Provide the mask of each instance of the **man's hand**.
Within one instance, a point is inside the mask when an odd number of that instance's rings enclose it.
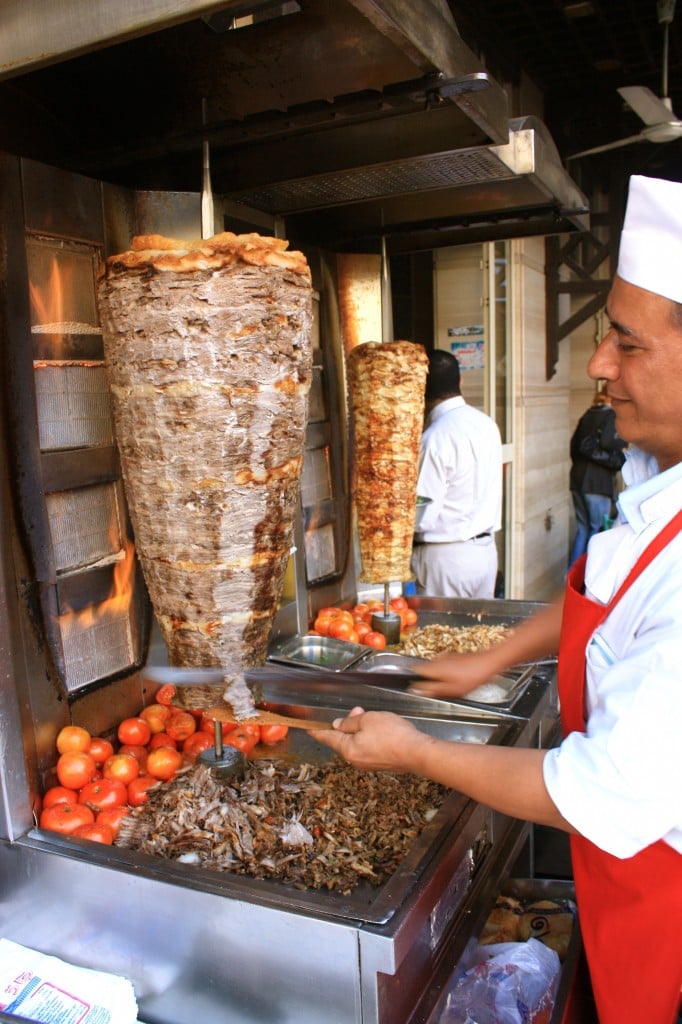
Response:
[[[356,706],[345,719],[336,719],[333,730],[317,730],[314,738],[333,749],[356,768],[367,770],[386,770],[396,772],[417,772],[418,752],[421,746],[431,742],[431,738],[418,730],[400,716],[387,712],[367,712]]]
[[[488,680],[498,672],[497,660],[492,657],[489,650],[466,654],[450,654],[442,655],[430,661],[424,661],[419,668],[419,673],[426,681],[420,680],[410,685],[409,692],[419,695],[442,698],[463,696]]]

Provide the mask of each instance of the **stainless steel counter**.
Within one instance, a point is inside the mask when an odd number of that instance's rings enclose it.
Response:
[[[14,843],[0,843],[0,896],[4,936],[78,964],[116,972],[132,979],[140,1006],[140,1019],[151,1024],[194,1024],[198,1020],[244,1023],[250,1021],[351,1024],[408,1021],[435,968],[442,945],[467,915],[470,901],[487,877],[497,877],[497,862],[509,845],[521,847],[526,828],[452,792],[392,878],[377,891],[362,885],[351,895],[299,890],[279,884],[220,873],[34,829]],[[456,707],[402,694],[391,699],[420,730],[465,742],[517,744],[524,730],[521,719],[490,714],[462,716]],[[357,703],[359,685],[330,680],[318,685],[294,676],[277,681],[269,673],[262,690],[270,706],[284,711],[333,718]],[[310,734],[292,729],[281,754],[297,762],[329,756]],[[369,686],[363,696],[368,707],[385,707],[385,694]]]

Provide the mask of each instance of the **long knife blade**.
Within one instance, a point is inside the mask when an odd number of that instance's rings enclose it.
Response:
[[[415,673],[389,672],[374,672],[354,670],[346,670],[335,672],[325,669],[317,669],[313,666],[287,666],[272,663],[250,669],[237,668],[197,667],[146,666],[141,673],[146,679],[163,685],[168,684],[181,687],[188,686],[222,685],[230,675],[242,673],[248,682],[263,680],[269,678],[283,680],[289,678],[311,681],[315,679],[338,683],[360,683],[378,686],[382,685],[398,688],[422,677]]]

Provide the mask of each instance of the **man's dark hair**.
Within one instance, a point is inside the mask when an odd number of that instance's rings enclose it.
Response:
[[[460,370],[458,362],[454,355],[446,351],[437,349],[428,353],[429,368],[426,381],[425,396],[427,402],[433,401],[460,395]]]

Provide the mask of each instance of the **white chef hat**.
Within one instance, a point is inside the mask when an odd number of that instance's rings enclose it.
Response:
[[[630,178],[629,191],[620,245],[617,275],[627,282],[677,302],[682,302],[682,183],[635,175]]]

